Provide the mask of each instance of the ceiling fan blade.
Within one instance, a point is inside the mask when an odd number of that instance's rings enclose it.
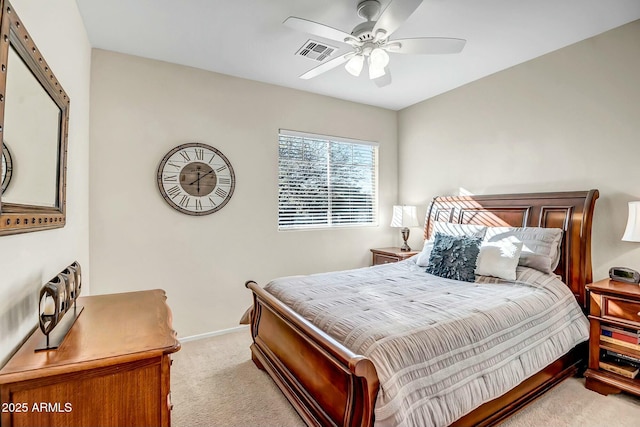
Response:
[[[423,0],[392,0],[385,10],[382,12],[375,25],[372,31],[373,35],[379,30],[384,30],[387,38],[389,36],[403,24],[420,5]]]
[[[346,62],[356,54],[353,52],[348,52],[348,53],[330,60],[314,68],[299,76],[299,78],[304,79],[310,79],[317,76],[338,66]]]
[[[289,17],[282,23],[286,26],[292,29],[318,36],[328,39],[345,43],[347,40],[354,39],[353,36],[345,32],[316,22],[296,17]]]
[[[467,40],[454,38],[446,38],[429,37],[425,38],[414,38],[393,40],[390,44],[388,52],[407,54],[449,54],[460,53],[463,49]],[[399,42],[399,46],[394,45]]]
[[[382,76],[373,80],[377,87],[381,88],[389,85],[392,83],[392,79],[389,68],[385,66],[385,74]]]

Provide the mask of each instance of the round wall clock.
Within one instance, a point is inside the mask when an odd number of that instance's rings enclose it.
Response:
[[[2,155],[1,178],[1,191],[4,192],[8,186],[11,180],[13,168],[13,164],[11,155],[8,148],[4,142],[2,145]]]
[[[160,162],[157,172],[157,181],[160,192],[169,205],[180,212],[191,215],[206,215],[218,211],[227,204],[233,194],[235,186],[235,175],[231,163],[218,149],[202,143],[187,143],[176,147],[168,152]]]

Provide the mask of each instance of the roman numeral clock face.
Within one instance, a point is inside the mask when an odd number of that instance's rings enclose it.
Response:
[[[226,205],[234,192],[235,184],[235,175],[229,160],[217,149],[201,143],[187,143],[174,148],[165,155],[158,168],[157,177],[158,186],[161,193],[170,206],[179,211],[191,215],[206,215],[217,211]]]
[[[0,191],[4,192],[8,186],[11,180],[13,169],[13,164],[11,155],[7,146],[3,142],[2,146],[1,171],[1,184]]]

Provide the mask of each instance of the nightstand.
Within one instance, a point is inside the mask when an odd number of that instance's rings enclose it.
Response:
[[[624,391],[640,396],[640,374],[634,379],[603,369],[601,365],[601,354],[606,353],[618,362],[627,361],[640,361],[640,345],[636,345],[625,340],[618,331],[624,331],[631,336],[640,332],[640,286],[606,279],[586,285],[589,297],[589,320],[590,324],[589,357],[588,368],[584,375],[586,379],[586,387],[604,395]]]
[[[383,248],[371,249],[372,255],[372,265],[378,265],[383,264],[392,263],[404,260],[410,257],[419,253],[421,251],[401,251],[400,247],[389,247]]]

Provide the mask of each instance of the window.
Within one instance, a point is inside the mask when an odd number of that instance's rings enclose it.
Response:
[[[343,226],[377,225],[377,144],[369,142],[280,130],[279,135],[279,206],[278,225],[280,230],[307,228],[319,228]]]

